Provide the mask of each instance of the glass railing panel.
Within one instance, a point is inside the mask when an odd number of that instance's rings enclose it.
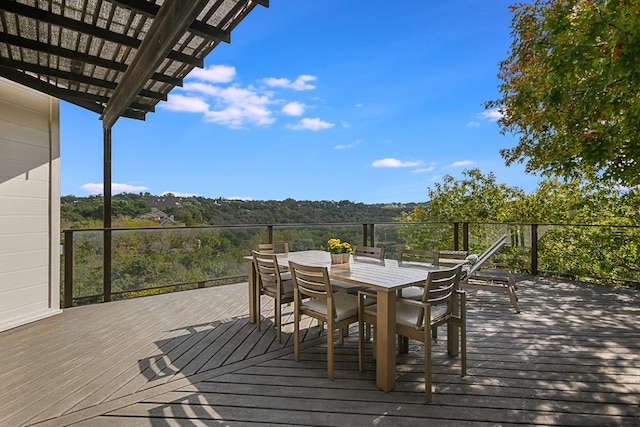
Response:
[[[138,229],[118,230],[113,232],[112,279],[112,290],[114,294],[145,290],[150,294],[154,288],[164,288],[174,285],[176,290],[195,286],[205,282],[225,282],[246,280],[247,273],[246,262],[243,257],[249,255],[252,247],[262,240],[266,232],[266,227],[203,227],[196,228]],[[164,293],[175,289],[163,289]]]
[[[631,284],[637,286],[640,281],[640,231],[639,227],[572,225],[539,225],[538,230],[538,248],[539,270],[541,275],[561,276],[573,279],[592,282],[627,285]]]
[[[82,299],[87,303],[103,302],[103,240],[104,234],[102,230],[80,230],[73,232],[73,246],[72,250],[73,258],[73,286],[72,299]],[[68,250],[64,248],[62,257],[61,268],[64,273],[64,251]],[[61,274],[61,280],[64,280],[64,274]],[[61,283],[61,289],[64,289],[64,283]]]
[[[517,271],[524,272],[530,271],[531,267],[531,225],[527,224],[493,223],[469,223],[469,254],[481,254],[502,236],[506,234],[507,238],[506,245],[497,253],[493,256],[489,262],[496,264],[500,264],[509,266]]]
[[[270,227],[274,242],[288,242],[290,251],[325,249],[330,238],[337,238],[355,245],[363,243],[363,225],[355,223],[314,224],[190,227],[132,229],[118,229],[112,231],[112,299],[116,299],[225,283],[235,283],[247,280],[247,263],[245,259],[258,244],[268,242]],[[540,275],[567,277],[577,280],[639,286],[640,275],[640,227],[615,226],[537,225],[537,254],[532,253],[532,224],[469,223],[468,228],[469,253],[481,254],[503,234],[507,234],[507,244],[490,262],[509,265],[518,272],[531,273],[534,259]],[[64,248],[63,261],[70,255],[73,263],[73,300],[77,304],[103,301],[103,230],[73,230],[72,252],[68,255],[68,248]],[[385,248],[387,258],[396,259],[398,250],[403,247],[438,251],[454,248],[454,225],[443,223],[379,223],[374,226],[374,245]],[[458,225],[458,248],[462,250],[464,241],[464,226]],[[372,229],[367,225],[367,234]]]
[[[273,242],[288,242],[290,251],[313,250],[321,250],[327,248],[327,241],[332,238],[336,238],[354,245],[362,244],[362,224],[343,224],[335,223],[337,224],[295,225],[278,225],[273,227]]]
[[[385,223],[383,224],[376,224],[376,246],[384,246],[388,258],[396,258],[398,250],[402,248],[437,251],[442,250],[452,250],[454,247],[454,231],[453,224],[449,223]]]

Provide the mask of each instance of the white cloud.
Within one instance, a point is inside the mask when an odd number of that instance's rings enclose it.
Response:
[[[340,150],[349,149],[353,148],[362,143],[362,140],[357,140],[353,143],[349,144],[343,144],[334,146],[335,151],[336,150]]]
[[[228,200],[232,200],[247,201],[251,201],[255,199],[251,197],[241,196],[231,196],[224,199]]]
[[[272,124],[275,120],[268,106],[272,101],[268,96],[259,94],[253,87],[243,88],[237,86],[221,87],[204,83],[186,83],[183,88],[185,91],[198,94],[198,97],[178,95],[172,95],[163,107],[176,111],[204,113],[205,121],[217,123],[231,127],[239,127],[249,124],[262,126]],[[206,103],[201,97],[211,98],[211,104]]]
[[[204,69],[200,68],[194,68],[186,79],[193,78],[212,83],[229,83],[235,79],[236,71],[235,67],[223,65],[212,65]]]
[[[164,195],[171,194],[177,197],[196,197],[200,195],[193,193],[186,193],[171,191],[164,191],[166,192],[162,192],[161,195],[166,196]]]
[[[298,124],[294,125],[289,125],[288,128],[295,130],[311,130],[316,131],[330,128],[334,126],[334,124],[324,121],[319,118],[302,118]]]
[[[203,114],[205,122],[215,123],[234,128],[249,126],[267,126],[274,123],[277,111],[275,105],[284,105],[281,109],[281,113],[289,116],[302,117],[308,107],[302,102],[291,101],[276,98],[276,91],[268,87],[298,90],[308,90],[315,89],[316,76],[305,74],[298,76],[293,82],[287,79],[269,78],[261,80],[270,87],[243,86],[233,81],[237,78],[235,67],[224,65],[212,65],[204,69],[194,69],[187,77],[188,81],[180,88],[175,88],[178,93],[169,95],[167,102],[160,102],[159,107],[170,111]],[[334,124],[315,118],[310,118],[288,127],[295,129],[319,130],[333,127]]]
[[[425,173],[430,172],[434,170],[434,167],[432,166],[428,166],[430,167],[419,168],[412,171],[414,173]]]
[[[471,121],[467,123],[467,127],[479,127],[480,125],[480,123],[473,121]]]
[[[209,105],[202,99],[198,97],[186,96],[178,94],[174,95],[170,94],[166,103],[162,103],[161,106],[166,109],[173,111],[182,112],[199,113],[208,111]]]
[[[305,105],[303,103],[295,102],[289,102],[283,107],[281,111],[285,114],[289,115],[290,116],[300,116],[304,113],[305,109]]]
[[[389,168],[396,168],[415,167],[420,165],[423,163],[420,161],[403,161],[393,158],[387,158],[383,159],[377,160],[372,163],[372,167]]]
[[[455,162],[450,165],[452,167],[461,167],[468,166],[474,164],[474,162],[469,160],[462,160],[464,161],[459,161]]]
[[[490,120],[491,121],[496,121],[502,118],[503,117],[503,113],[501,112],[499,108],[493,108],[493,109],[485,111],[479,114],[479,117]]]
[[[267,86],[272,87],[276,87],[292,89],[298,91],[315,89],[315,86],[308,83],[317,80],[317,76],[307,75],[299,75],[296,80],[292,81],[288,79],[284,78],[265,78],[262,80]]]
[[[148,191],[148,188],[143,186],[135,186],[127,184],[112,183],[112,194],[125,193],[137,193],[144,192]],[[81,186],[82,189],[88,192],[92,195],[103,194],[103,188],[104,188],[102,183],[88,183]]]

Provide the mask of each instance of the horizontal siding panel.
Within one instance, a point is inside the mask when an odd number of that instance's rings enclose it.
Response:
[[[22,176],[16,177],[4,177],[0,176],[0,196],[13,197],[33,197],[48,198],[49,190],[49,183],[44,181],[29,178],[27,174],[23,173]],[[4,166],[0,158],[0,170],[1,172]],[[4,178],[14,178],[7,181]]]
[[[49,288],[47,282],[35,284],[37,285],[23,286],[0,293],[0,312],[3,317],[6,314],[8,318],[12,318],[16,317],[20,314],[47,308],[49,305]]]
[[[46,247],[40,250],[34,250],[26,252],[15,252],[4,254],[0,254],[0,270],[4,273],[9,274],[36,268],[48,268],[49,259],[48,250]]]
[[[16,289],[29,288],[43,284],[47,284],[49,279],[48,276],[48,266],[39,267],[30,269],[7,273],[2,272],[0,275],[0,282],[2,285],[0,288],[0,300],[3,300],[4,291],[7,290],[11,292]]]
[[[48,121],[34,121],[33,126],[26,126],[21,123],[17,123],[11,119],[7,120],[7,116],[3,116],[0,120],[0,140],[5,144],[10,144],[6,150],[10,152],[16,149],[15,144],[23,146],[27,148],[47,148],[48,152],[49,139],[48,128]],[[21,117],[25,115],[22,111]]]
[[[50,177],[50,165],[47,161],[43,163],[38,165],[34,165],[29,171],[28,176],[28,181],[43,182],[48,184]]]
[[[23,215],[4,215],[0,216],[0,236],[7,234],[13,234],[18,230],[23,233],[48,233],[49,229],[49,224],[48,215],[36,214],[31,215],[25,214]]]
[[[49,151],[47,134],[42,132],[38,132],[37,139],[33,138],[29,138],[29,134],[34,131],[22,128],[15,128],[16,137],[22,136],[24,140],[11,139],[5,138],[5,128],[0,133],[0,157],[5,165],[15,161],[26,162],[30,162],[35,165],[49,161]],[[1,120],[0,126],[6,125]]]
[[[2,195],[0,195],[0,216],[11,215],[17,212],[34,213],[40,213],[47,212],[49,204],[47,198],[38,196],[39,197],[14,197],[10,198]]]
[[[0,78],[0,109],[3,117],[14,117],[17,122],[22,123],[28,127],[31,119],[48,121],[49,104],[50,96],[34,91],[24,86],[17,84],[5,79]],[[21,112],[21,115],[15,115],[16,111]]]
[[[4,234],[0,233],[2,237],[2,245],[0,245],[0,256],[4,254],[9,254],[15,252],[25,252],[35,250],[42,250],[48,248],[48,233],[16,233],[15,230],[11,234],[11,230],[7,230],[9,234]]]

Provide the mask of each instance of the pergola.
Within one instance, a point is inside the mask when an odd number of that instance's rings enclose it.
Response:
[[[153,112],[158,101],[167,100],[167,94],[176,86],[181,86],[184,78],[194,68],[203,66],[205,57],[221,42],[230,43],[230,32],[258,5],[268,7],[269,0],[1,0],[0,5],[0,76],[49,95],[98,113],[103,123],[104,143],[104,248],[111,248],[111,130],[118,118],[125,117],[143,120],[148,112]],[[105,286],[110,286],[111,250],[105,250]]]

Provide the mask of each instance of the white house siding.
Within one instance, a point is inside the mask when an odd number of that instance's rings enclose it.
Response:
[[[16,327],[60,312],[60,233],[59,100],[7,80],[0,78],[0,331]]]

